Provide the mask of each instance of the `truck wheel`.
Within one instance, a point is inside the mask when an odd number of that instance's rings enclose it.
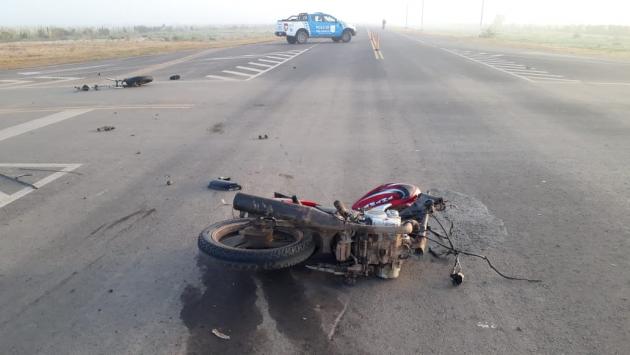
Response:
[[[332,40],[336,43],[340,41],[342,39],[338,37],[332,37]]]
[[[347,43],[351,41],[352,36],[350,32],[350,31],[347,30],[343,32],[341,39],[344,43]]]
[[[289,44],[295,44],[296,42],[296,37],[294,36],[287,36],[286,39]]]
[[[307,41],[309,36],[306,30],[305,30],[302,29],[297,32],[296,37],[297,43],[301,44],[305,44]]]

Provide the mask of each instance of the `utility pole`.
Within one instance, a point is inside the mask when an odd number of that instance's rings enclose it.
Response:
[[[422,0],[421,5],[421,31],[423,31],[423,24],[424,20],[423,22],[424,14],[424,0]]]
[[[485,0],[482,0],[481,3],[481,7],[480,24],[480,29],[482,29],[483,25],[484,9],[484,5]]]
[[[405,28],[409,27],[408,26],[408,11],[409,5],[407,2],[406,8],[405,23]]]

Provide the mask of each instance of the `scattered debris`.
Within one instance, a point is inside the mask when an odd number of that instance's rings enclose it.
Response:
[[[478,322],[477,325],[478,327],[486,329],[495,329],[498,327],[495,324],[486,322]]]
[[[208,188],[210,189],[224,191],[232,191],[241,190],[242,186],[236,183],[230,181],[230,178],[220,177],[218,178],[213,180],[209,182]]]
[[[115,129],[115,127],[113,126],[103,126],[98,128],[97,127],[97,132],[111,131]]]
[[[38,189],[38,187],[36,185],[23,181],[18,178],[26,176],[32,176],[32,174],[25,174],[15,177],[13,177],[3,174],[0,173],[0,177],[2,177],[13,181],[26,186],[30,187],[34,189]]]
[[[215,123],[210,129],[212,133],[217,133],[222,134],[224,131],[224,127],[223,123]]]
[[[293,179],[294,177],[293,175],[282,173],[277,174],[281,177],[283,177],[287,179]]]
[[[171,75],[169,78],[169,80],[178,80],[182,77],[179,75]]]
[[[37,171],[56,172],[60,172],[73,174],[78,175],[83,175],[83,174],[78,172],[72,171],[68,171],[52,169],[34,168],[19,168],[19,170],[33,171]]]
[[[262,135],[259,135],[258,138],[259,140],[263,140],[268,139],[268,135],[266,134]]]
[[[222,339],[226,340],[230,340],[230,336],[219,331],[218,329],[214,328],[213,330],[212,328],[212,333],[216,336]]]
[[[328,334],[328,338],[330,342],[334,336],[339,323],[346,312],[350,301],[346,301],[343,308],[336,318],[330,331]]]

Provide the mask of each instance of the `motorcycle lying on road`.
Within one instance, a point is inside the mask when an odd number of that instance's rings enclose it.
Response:
[[[381,278],[393,279],[398,277],[404,261],[414,254],[423,254],[427,252],[436,257],[454,255],[455,261],[450,273],[450,279],[455,286],[461,285],[464,278],[459,257],[463,255],[479,258],[485,261],[492,270],[505,279],[535,282],[542,280],[510,276],[498,270],[486,256],[455,248],[452,238],[452,226],[448,232],[435,214],[446,209],[446,201],[441,197],[423,193],[415,185],[394,183],[379,186],[369,192],[347,209],[343,203],[337,200],[332,208],[323,206],[313,201],[300,199],[276,193],[272,199],[241,193],[236,194],[233,203],[233,209],[240,211],[240,217],[215,223],[206,228],[198,237],[198,246],[201,251],[223,263],[240,269],[259,270],[272,270],[286,268],[305,262],[326,258],[333,261],[305,265],[310,269],[343,276],[348,284],[354,284],[359,276],[375,275]],[[428,240],[445,251],[439,253],[428,247]],[[431,228],[429,223],[430,218],[440,226],[440,232]]]
[[[241,212],[241,218],[226,220],[210,225],[198,237],[198,246],[200,250],[223,263],[240,269],[271,270],[290,267],[303,262],[315,255],[317,260],[326,255],[335,262],[310,264],[305,266],[311,269],[343,276],[348,284],[353,284],[359,276],[375,275],[381,278],[389,279],[398,278],[403,262],[415,253],[422,254],[427,253],[429,218],[435,213],[447,208],[443,198],[422,193],[418,187],[408,184],[384,184],[370,191],[348,209],[338,200],[334,202],[334,208],[325,207],[313,201],[300,199],[276,193],[273,199],[241,193],[236,194],[232,207]],[[463,282],[463,274],[454,269],[450,277],[456,286]]]

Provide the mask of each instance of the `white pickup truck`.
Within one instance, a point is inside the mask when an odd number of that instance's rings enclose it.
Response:
[[[301,44],[306,43],[309,37],[318,38],[330,38],[336,42],[342,41],[348,43],[356,33],[356,28],[341,21],[330,15],[321,12],[311,13],[302,13],[278,21],[275,33],[276,36],[285,36],[288,42],[292,44],[298,43]]]

